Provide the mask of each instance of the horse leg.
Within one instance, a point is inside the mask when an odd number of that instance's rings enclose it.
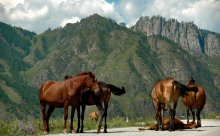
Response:
[[[172,109],[169,110],[170,118],[170,126],[169,131],[174,131],[175,130],[174,127],[174,110]]]
[[[173,131],[175,131],[174,122],[175,115],[176,113],[176,109],[175,111],[177,104],[176,102],[173,102],[173,107],[170,107],[169,105],[170,117],[170,129],[168,130]]]
[[[200,114],[201,110],[199,109],[198,108],[196,113],[197,119],[197,127],[201,127],[201,123]]]
[[[107,133],[107,115],[108,103],[106,103],[104,108],[104,112],[105,122],[104,129],[104,133]]]
[[[101,104],[100,105],[96,105],[96,106],[99,111],[101,116],[99,120],[98,125],[97,133],[100,133],[100,131],[103,119],[104,115],[104,110]]]
[[[49,132],[50,131],[49,126],[49,120],[51,115],[55,108],[56,107],[49,106],[49,108],[47,112],[47,117],[46,121],[47,127],[47,132]]]
[[[47,131],[47,126],[46,119],[47,121],[46,110],[46,104],[42,102],[41,103],[41,109],[43,121],[43,126],[44,134],[45,134],[49,133]]]
[[[84,125],[84,119],[85,109],[85,105],[82,105],[82,109],[81,118],[81,126],[80,133],[83,133]]]
[[[187,115],[187,125],[189,122],[189,117],[190,115],[189,108],[186,109]]]
[[[161,121],[162,119],[161,124],[162,122],[161,126],[162,124],[161,129],[163,132],[164,128],[164,114],[165,104],[161,104]]]
[[[156,126],[155,131],[158,131],[159,127],[159,104],[155,101],[153,101],[154,108],[155,112],[155,117],[157,124],[156,122]]]
[[[193,120],[192,122],[194,123],[195,121],[195,112],[191,107],[190,109],[192,114]]]
[[[158,112],[159,124],[158,125],[159,129],[161,129],[163,120],[162,121],[162,117],[161,112],[162,114],[161,109],[162,111],[161,106],[161,102],[158,107]]]
[[[64,104],[64,120],[63,133],[67,133],[66,124],[66,123],[68,116],[68,104]]]
[[[78,105],[77,108],[77,116],[78,124],[77,128],[76,133],[79,133],[80,125],[80,105]]]
[[[70,127],[70,131],[71,133],[75,133],[73,126],[73,122],[75,111],[75,107],[72,106],[71,109],[71,118]],[[68,113],[68,110],[67,111]]]

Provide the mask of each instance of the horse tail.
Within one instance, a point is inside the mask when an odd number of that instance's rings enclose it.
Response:
[[[122,88],[117,87],[111,84],[107,84],[107,88],[115,95],[119,96],[126,93],[125,89],[122,85]]]

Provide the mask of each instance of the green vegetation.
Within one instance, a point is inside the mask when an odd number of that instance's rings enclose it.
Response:
[[[21,136],[32,135],[42,135],[43,133],[43,125],[42,120],[38,119],[30,118],[29,119],[23,120],[6,121],[6,122],[0,120],[0,136],[18,136],[23,135]],[[120,117],[116,117],[116,118],[108,120],[108,123],[107,121],[108,128],[121,127],[129,127],[133,126],[140,127],[147,126],[153,123],[154,120],[151,118],[141,118],[134,120],[130,120],[127,123],[125,119]],[[63,129],[63,118],[59,118],[55,119],[53,117],[50,121],[50,132],[51,134],[56,133],[62,133]],[[93,130],[97,129],[97,122],[87,119],[85,119],[84,124],[84,129],[85,131],[89,130]],[[75,119],[74,124],[74,128],[76,129],[77,122]],[[69,123],[71,122],[68,122],[67,126],[69,131]]]

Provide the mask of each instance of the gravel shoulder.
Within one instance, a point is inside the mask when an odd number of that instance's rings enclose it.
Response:
[[[165,131],[158,131],[150,130],[140,131],[139,132],[138,127],[117,128],[114,128],[108,129],[108,133],[101,133],[97,134],[95,130],[84,131],[86,132],[81,134],[76,133],[72,134],[71,133],[67,134],[61,134],[63,133],[57,134],[51,134],[48,136],[103,136],[101,135],[110,136],[140,136],[144,135],[153,136],[174,136],[178,135],[185,136],[220,136],[220,120],[216,120],[204,119],[202,121],[202,127],[200,128],[193,129],[189,129],[177,130],[173,132]]]

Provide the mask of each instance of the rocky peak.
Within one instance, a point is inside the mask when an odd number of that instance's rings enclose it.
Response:
[[[167,20],[164,18],[160,16],[155,16],[151,17],[141,17],[137,22],[132,28],[134,31],[138,32],[142,32],[146,34],[148,36],[156,35],[160,35],[166,37],[171,40],[172,40],[177,43],[184,49],[190,52],[190,54],[194,55],[207,54],[208,56],[215,57],[220,57],[220,38],[219,34],[213,33],[212,33],[208,31],[207,30],[205,34],[204,31],[200,29],[192,22],[184,23],[186,22],[179,22],[175,19],[171,19]]]

